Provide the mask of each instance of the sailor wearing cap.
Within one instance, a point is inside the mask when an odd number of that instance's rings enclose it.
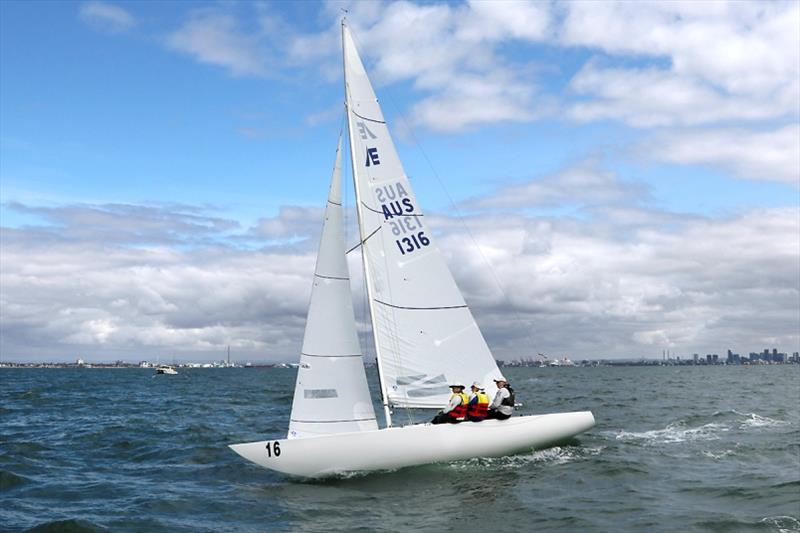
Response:
[[[431,422],[432,424],[451,423],[457,423],[465,420],[469,400],[468,396],[464,393],[465,385],[458,383],[449,385],[452,392],[448,405],[441,411],[437,414]]]
[[[488,410],[487,418],[492,419],[506,420],[512,416],[515,403],[515,395],[513,389],[508,385],[508,381],[505,377],[501,376],[493,380],[498,388],[498,390]]]
[[[483,386],[476,381],[471,385],[472,394],[471,394],[467,410],[467,419],[474,422],[479,422],[486,418],[489,405],[489,399],[484,390]]]

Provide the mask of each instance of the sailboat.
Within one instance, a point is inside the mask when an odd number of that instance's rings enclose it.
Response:
[[[481,382],[490,398],[497,392],[493,380],[502,375],[437,246],[397,154],[379,104],[345,20],[342,31],[347,126],[357,208],[361,253],[386,427],[380,428],[373,408],[356,329],[346,256],[341,189],[342,141],[340,137],[327,201],[287,437],[230,445],[235,452],[258,465],[292,476],[315,478],[347,473],[385,470],[478,457],[498,457],[550,446],[592,428],[596,422],[590,411],[512,417],[508,419],[433,425],[429,423],[394,425],[392,419],[393,409],[439,409],[449,402],[449,384]]]

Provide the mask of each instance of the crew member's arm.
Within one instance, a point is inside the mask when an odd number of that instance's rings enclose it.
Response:
[[[509,395],[508,391],[504,388],[499,388],[494,398],[494,399],[489,407],[491,409],[498,409],[501,405],[503,399]]]
[[[442,412],[445,413],[449,413],[461,403],[461,398],[457,395],[453,395],[450,399],[449,403],[448,404]]]

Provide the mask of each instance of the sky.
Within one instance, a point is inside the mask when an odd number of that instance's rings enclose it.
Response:
[[[506,360],[543,354],[574,359],[651,357],[764,350],[800,351],[800,4],[796,2],[269,2],[28,2],[0,1],[0,358],[15,361],[211,360],[223,358],[227,346],[238,361],[297,361],[299,355],[322,216],[338,136],[343,124],[340,19],[344,8],[406,170],[455,277],[496,358]],[[354,298],[364,353],[371,354],[359,260],[351,253]],[[352,184],[346,184],[350,242],[354,242]]]

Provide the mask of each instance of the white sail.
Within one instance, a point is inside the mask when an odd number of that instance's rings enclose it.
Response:
[[[344,222],[341,195],[341,141],[340,137],[324,220],[294,396],[288,437],[293,438],[378,429],[371,400],[356,330],[345,250]]]
[[[348,27],[343,25],[346,100],[363,257],[382,386],[390,404],[399,407],[440,407],[446,404],[449,395],[448,384],[459,382],[467,385],[475,380],[482,382],[491,396],[495,392],[493,379],[500,375],[496,363],[439,250],[402,167],[374,92],[359,56]]]

